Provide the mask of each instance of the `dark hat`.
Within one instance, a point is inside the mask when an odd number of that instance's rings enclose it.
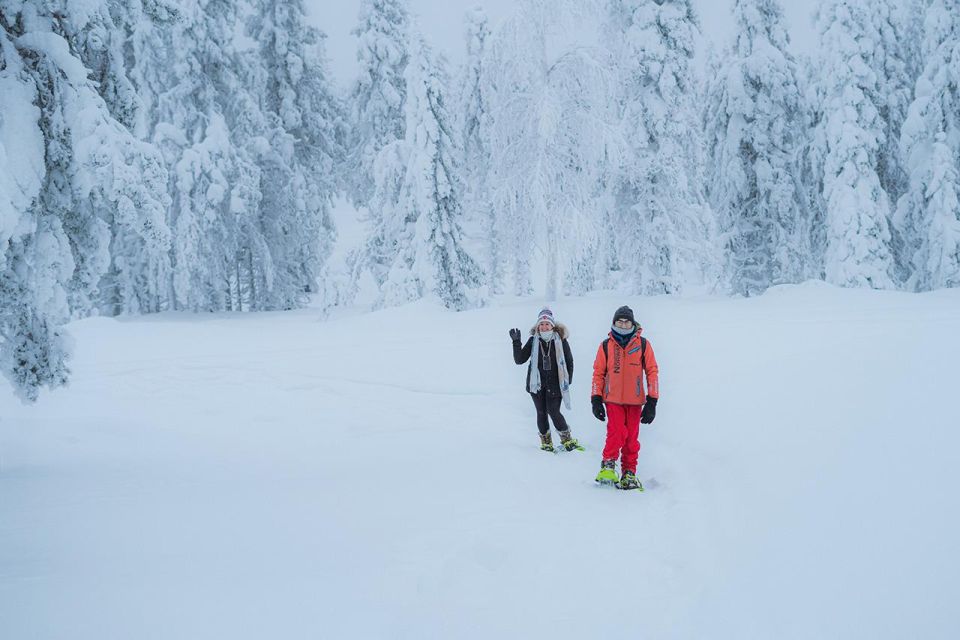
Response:
[[[635,325],[636,323],[632,309],[625,305],[617,309],[613,317],[612,323],[616,323],[617,319],[627,319]]]

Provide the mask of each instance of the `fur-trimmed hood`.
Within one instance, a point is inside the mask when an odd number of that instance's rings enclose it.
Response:
[[[557,332],[561,339],[565,340],[568,339],[569,333],[568,328],[562,323],[556,323],[554,326],[554,330]],[[537,325],[535,324],[530,330],[530,335],[533,336],[537,335]]]

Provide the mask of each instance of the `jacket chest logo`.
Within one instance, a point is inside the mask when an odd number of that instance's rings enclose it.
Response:
[[[621,373],[622,361],[622,350],[617,346],[614,350],[613,372],[617,374]]]

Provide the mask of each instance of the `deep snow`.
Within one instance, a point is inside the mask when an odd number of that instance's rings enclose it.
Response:
[[[539,452],[532,404],[523,389],[524,368],[513,365],[507,329],[532,325],[542,299],[503,300],[486,309],[452,315],[428,302],[367,314],[345,312],[323,321],[315,311],[227,315],[170,314],[124,319],[86,319],[69,326],[76,342],[72,384],[27,407],[16,401],[6,384],[0,390],[0,637],[5,639],[370,638],[958,638],[960,514],[955,496],[960,479],[957,365],[960,360],[960,290],[915,294],[840,289],[809,282],[751,299],[592,296],[556,302],[555,314],[570,327],[575,364],[573,410],[566,414],[587,452],[556,455]],[[593,487],[605,429],[589,414],[589,370],[614,308],[631,303],[660,361],[662,397],[656,422],[641,430],[640,477],[650,489],[642,494]]]

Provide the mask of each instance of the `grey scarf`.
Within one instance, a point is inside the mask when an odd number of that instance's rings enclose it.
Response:
[[[556,356],[561,394],[565,406],[570,410],[571,406],[569,388],[568,371],[566,365],[562,342],[558,332],[555,332],[552,343]],[[528,390],[531,393],[539,393],[541,386],[539,368],[540,346],[541,341],[539,335],[535,335],[532,346],[531,361],[531,365]]]

